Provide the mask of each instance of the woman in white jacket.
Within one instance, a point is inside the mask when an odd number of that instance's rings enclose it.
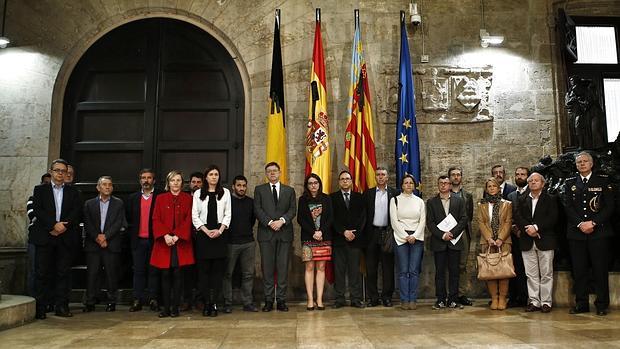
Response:
[[[399,272],[399,283],[401,306],[402,310],[414,310],[417,306],[417,292],[422,260],[424,249],[424,233],[426,217],[424,200],[413,194],[417,184],[413,176],[407,174],[402,178],[401,185],[402,193],[390,201],[390,214],[391,226],[394,232],[394,238],[396,242],[395,252],[398,256]]]

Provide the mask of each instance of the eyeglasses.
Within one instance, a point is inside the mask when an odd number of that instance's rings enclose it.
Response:
[[[339,178],[340,181],[351,181],[351,178]]]
[[[272,170],[266,170],[266,173],[277,173],[281,171],[279,170],[276,169]]]
[[[64,169],[52,169],[52,172],[63,174],[67,173],[68,171]]]

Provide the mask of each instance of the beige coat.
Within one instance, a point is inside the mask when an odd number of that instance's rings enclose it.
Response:
[[[501,205],[499,212],[500,218],[500,227],[498,233],[498,237],[506,244],[512,244],[511,236],[512,216],[512,204],[510,201],[502,200],[499,204]],[[489,213],[489,203],[479,203],[477,212],[478,218],[478,223],[480,231],[480,244],[486,246],[482,246],[482,250],[486,250],[487,240],[492,237],[492,232]],[[505,247],[509,249],[509,246]]]

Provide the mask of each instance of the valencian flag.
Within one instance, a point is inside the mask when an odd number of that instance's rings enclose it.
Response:
[[[354,191],[362,192],[368,188],[376,186],[375,174],[376,166],[375,144],[370,95],[366,63],[363,56],[359,20],[359,10],[355,9],[355,31],[353,43],[351,73],[351,82],[349,90],[348,121],[345,136],[345,149],[344,164],[348,167],[352,177]]]
[[[288,184],[286,133],[284,107],[284,95],[283,78],[282,61],[280,39],[280,10],[277,8],[275,16],[274,41],[273,46],[271,77],[269,97],[269,114],[267,120],[266,163],[272,162],[276,162],[280,165],[281,171],[280,179],[282,183]]]
[[[415,111],[415,105],[414,88],[411,65],[406,29],[405,14],[402,10],[400,14],[401,38],[400,52],[399,85],[398,110],[396,129],[396,141],[395,154],[397,183],[401,183],[402,177],[406,174],[412,175],[419,184],[421,182],[420,171],[420,166],[419,143]]]
[[[312,173],[317,174],[322,180],[324,193],[329,193],[331,186],[331,162],[329,145],[327,103],[326,83],[324,57],[322,44],[320,18],[320,9],[316,9],[316,24],[311,75],[309,109],[309,116],[308,127],[306,137],[306,158],[305,175]]]

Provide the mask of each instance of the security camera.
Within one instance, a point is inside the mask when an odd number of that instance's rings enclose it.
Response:
[[[418,7],[417,3],[410,3],[409,8],[410,19],[412,24],[416,26],[421,24],[422,18],[421,20],[421,15],[419,14]]]

